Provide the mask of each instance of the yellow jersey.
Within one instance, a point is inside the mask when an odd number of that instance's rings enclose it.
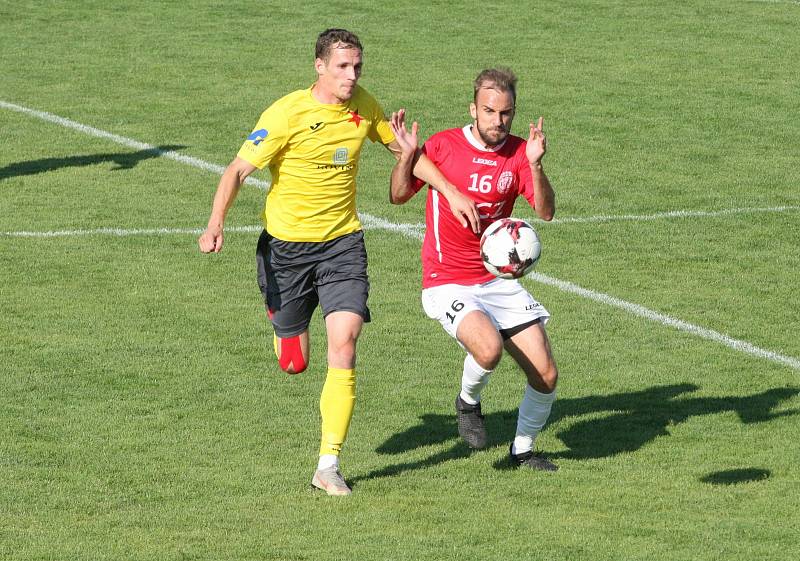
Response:
[[[356,181],[360,151],[366,138],[386,144],[395,139],[379,103],[365,90],[357,85],[351,100],[342,104],[322,104],[314,98],[310,88],[293,92],[275,102],[263,112],[255,128],[239,150],[238,156],[260,169],[268,165],[273,183],[267,195],[262,217],[265,228],[272,237],[287,241],[314,242],[327,241],[362,229],[355,207]]]

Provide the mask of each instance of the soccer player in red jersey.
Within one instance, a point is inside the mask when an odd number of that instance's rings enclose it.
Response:
[[[424,182],[412,176],[412,167],[420,154],[425,154],[462,193],[474,200],[480,215],[480,232],[476,233],[464,227],[454,218],[446,200],[434,189],[428,189],[426,212],[426,232],[422,249],[423,281],[422,303],[427,315],[441,323],[444,328],[466,351],[460,392],[455,401],[459,432],[470,447],[480,449],[488,444],[481,408],[481,392],[506,349],[525,374],[527,383],[519,409],[516,435],[509,452],[513,465],[554,472],[558,467],[534,449],[534,441],[548,419],[554,399],[558,374],[545,329],[550,313],[515,280],[496,278],[483,267],[479,245],[482,231],[493,221],[510,216],[518,196],[524,196],[541,220],[552,220],[555,209],[554,192],[541,163],[547,147],[542,118],[530,126],[527,140],[510,134],[515,108],[517,78],[511,70],[501,68],[483,70],[474,81],[474,101],[470,105],[472,124],[436,133],[418,149],[418,126],[416,122],[408,130],[403,110],[393,114],[389,124],[404,152],[392,171],[390,193],[392,204],[403,204],[424,186]]]

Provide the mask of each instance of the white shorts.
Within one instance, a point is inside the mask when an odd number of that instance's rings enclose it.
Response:
[[[550,316],[548,311],[525,290],[517,280],[497,278],[482,284],[474,285],[447,284],[429,288],[422,290],[422,302],[425,313],[431,318],[440,322],[448,334],[455,338],[459,324],[468,313],[476,309],[487,315],[499,331],[511,329],[537,319],[546,324]]]

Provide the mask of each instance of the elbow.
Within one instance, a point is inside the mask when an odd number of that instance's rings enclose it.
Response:
[[[548,222],[552,221],[555,215],[555,210],[554,206],[549,206],[542,208],[536,208],[536,213],[539,218],[544,221]]]
[[[534,205],[534,209],[538,217],[544,221],[549,222],[554,219],[556,207],[554,197],[550,196],[539,202],[541,204]]]
[[[392,192],[390,192],[389,199],[391,204],[396,205],[402,205],[410,199],[411,194],[407,193],[400,194]]]

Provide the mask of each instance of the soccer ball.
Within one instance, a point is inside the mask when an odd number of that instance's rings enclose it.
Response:
[[[535,265],[541,254],[541,243],[537,234],[531,225],[522,220],[513,218],[505,218],[496,221],[489,225],[482,235],[480,243],[482,261],[486,269],[497,277],[510,279],[521,277]]]

